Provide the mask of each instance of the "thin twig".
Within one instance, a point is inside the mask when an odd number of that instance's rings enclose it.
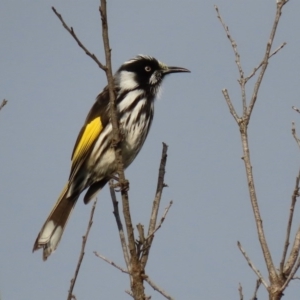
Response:
[[[266,70],[268,65],[268,61],[270,57],[270,53],[274,39],[276,31],[280,18],[282,11],[282,7],[289,1],[287,0],[281,0],[283,1],[277,3],[277,7],[275,19],[273,25],[269,39],[265,52],[264,58],[262,61],[262,65],[261,70],[256,83],[255,84],[253,92],[247,112],[248,119],[248,123],[249,122],[257,97],[260,86]]]
[[[291,199],[291,203],[289,216],[286,234],[286,238],[285,240],[282,258],[280,264],[280,272],[283,273],[284,265],[286,258],[287,252],[290,242],[290,236],[293,218],[294,214],[294,210],[297,198],[298,196],[299,198],[299,189],[300,173],[300,169],[296,178],[295,188],[294,189]]]
[[[231,43],[235,56],[235,61],[237,65],[240,75],[241,78],[244,78],[244,73],[241,65],[240,56],[237,49],[237,45],[235,41],[232,37],[229,31],[229,29],[228,27],[223,20],[219,12],[219,10],[217,6],[215,4],[214,7],[217,13],[217,16],[221,23],[226,33],[227,37]]]
[[[119,212],[118,203],[114,189],[112,186],[113,185],[113,181],[112,180],[109,182],[110,188],[110,192],[113,205],[114,209],[113,213],[115,217],[119,233],[120,240],[123,252],[125,262],[128,270],[129,270],[130,264],[130,262],[128,250],[126,242],[125,233],[124,235],[123,225],[120,216]]]
[[[300,149],[300,140],[297,135],[296,132],[295,124],[296,123],[292,122],[292,134]]]
[[[5,99],[3,99],[2,103],[0,105],[0,110],[6,105],[8,101]]]
[[[71,279],[70,288],[68,292],[68,298],[66,299],[71,300],[73,296],[74,299],[74,295],[72,295],[72,294],[76,281],[81,265],[85,252],[85,248],[89,233],[93,223],[93,218],[96,205],[97,201],[97,198],[96,198],[92,207],[90,215],[89,222],[87,228],[86,233],[82,238],[82,245],[80,254],[77,266],[75,272],[74,277]]]
[[[235,41],[232,37],[231,35],[228,27],[223,20],[219,12],[219,10],[217,6],[216,5],[214,6],[217,13],[217,16],[221,23],[231,44],[232,48],[234,52],[235,57],[235,61],[240,75],[240,77],[238,81],[240,85],[241,89],[242,98],[243,108],[243,114],[245,115],[247,110],[246,95],[245,85],[246,83],[244,77],[244,72],[241,65],[240,55],[237,49],[237,45]]]
[[[94,54],[89,51],[83,44],[79,39],[75,33],[73,27],[69,27],[65,22],[63,19],[62,15],[58,13],[56,9],[53,6],[52,9],[55,14],[59,19],[61,22],[63,26],[71,35],[76,41],[78,43],[79,47],[83,49],[88,56],[91,57],[102,70],[106,71],[106,66],[103,65]]]
[[[268,289],[268,285],[262,276],[260,272],[254,265],[251,261],[244,249],[242,247],[241,243],[238,241],[237,243],[238,247],[242,253],[248,263],[248,264],[258,277],[261,281],[265,287],[267,289]]]
[[[257,300],[257,293],[259,288],[261,284],[261,280],[259,279],[257,279],[256,282],[255,291],[254,289],[254,294],[251,300]]]
[[[149,226],[148,231],[148,235],[149,235],[154,231],[156,227],[157,217],[159,209],[162,193],[165,186],[164,180],[166,164],[167,160],[167,153],[168,147],[164,142],[163,144],[162,155],[159,170],[157,186],[156,193],[153,203]],[[145,245],[146,249],[143,253],[141,260],[142,267],[145,268],[148,258],[153,239],[153,236],[147,240],[146,241]]]
[[[168,294],[161,288],[154,283],[149,277],[148,275],[144,275],[144,279],[153,289],[157,291],[167,299],[172,300],[173,300],[175,299]]]
[[[245,299],[243,297],[243,292],[241,283],[239,283],[239,287],[238,288],[240,300],[241,300]]]
[[[231,100],[229,96],[228,91],[227,89],[223,89],[222,92],[225,99],[229,108],[229,110],[232,115],[237,123],[239,124],[240,120],[240,119],[236,112]]]
[[[146,240],[147,240],[152,237],[153,237],[153,236],[161,227],[164,221],[169,210],[173,203],[173,201],[170,201],[169,205],[166,207],[163,215],[158,225],[153,232],[149,234],[146,238]]]
[[[102,255],[98,253],[95,251],[94,250],[94,254],[98,257],[110,264],[121,271],[121,272],[129,274],[129,272],[112,261],[108,259]]]
[[[245,78],[245,84],[246,84],[248,80],[252,78],[261,67],[263,64],[263,60],[258,66],[254,68],[252,72]],[[280,51],[287,43],[285,42],[283,43],[275,50],[273,52],[269,57],[269,59]]]

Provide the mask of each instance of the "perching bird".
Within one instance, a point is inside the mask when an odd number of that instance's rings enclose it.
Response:
[[[116,167],[114,150],[111,146],[112,134],[112,125],[110,120],[109,97],[108,87],[105,87],[96,99],[77,138],[73,151],[71,161],[71,169],[69,179],[38,235],[33,247],[33,251],[43,248],[43,259],[46,260],[58,245],[70,215],[80,194],[86,189],[88,189],[84,197],[85,205],[100,191],[116,172]],[[149,56],[139,55],[123,64],[114,76],[117,111],[122,140],[121,144],[124,167],[128,167],[140,151],[148,134],[152,122],[154,111],[154,101],[165,75],[180,72],[190,72],[186,68],[170,67]]]

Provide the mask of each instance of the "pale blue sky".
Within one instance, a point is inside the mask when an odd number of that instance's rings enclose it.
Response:
[[[238,45],[246,75],[259,63],[263,55],[275,13],[275,0],[255,1],[175,1],[108,1],[109,26],[114,71],[126,60],[138,54],[149,54],[168,64],[189,68],[193,73],[171,75],[164,81],[162,97],[156,102],[154,121],[149,137],[137,159],[125,172],[130,182],[130,200],[134,225],[140,222],[147,226],[155,189],[162,142],[166,142],[169,146],[166,182],[169,186],[164,192],[160,214],[172,198],[174,203],[163,226],[156,235],[146,272],[159,285],[177,299],[238,299],[238,282],[242,283],[246,300],[252,296],[256,278],[236,246],[238,239],[266,278],[267,277],[249,202],[238,129],[231,116],[220,90],[226,86],[239,112],[241,106],[237,72],[231,47],[216,16],[213,5],[217,4]],[[66,299],[69,283],[73,275],[90,212],[91,205],[85,206],[80,198],[57,250],[46,263],[41,260],[42,252],[31,253],[35,238],[68,178],[71,154],[76,137],[96,96],[107,83],[104,74],[96,65],[77,45],[50,9],[55,6],[89,49],[104,61],[98,5],[100,1],[32,1],[2,0],[0,4],[0,99],[10,100],[0,113],[0,200],[0,286],[1,300],[30,299]],[[252,164],[267,238],[277,267],[281,256],[290,199],[299,165],[299,150],[291,135],[291,122],[295,119],[300,136],[300,117],[291,108],[292,104],[299,107],[300,1],[292,0],[284,9],[274,46],[287,42],[287,46],[271,60],[249,128]],[[99,199],[85,257],[74,292],[78,299],[130,299],[123,291],[129,287],[128,277],[92,254],[95,250],[124,267],[112,206],[107,187],[99,195]],[[294,280],[285,294],[285,299],[294,300],[299,299],[300,283]],[[158,293],[147,287],[153,299],[163,299]],[[259,293],[259,299],[267,299],[263,286]],[[295,227],[299,225],[299,208],[297,208]]]

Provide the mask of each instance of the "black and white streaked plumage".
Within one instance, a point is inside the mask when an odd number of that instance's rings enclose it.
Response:
[[[115,154],[111,146],[112,134],[112,125],[110,121],[109,96],[108,87],[105,87],[97,98],[88,115],[75,144],[71,159],[72,163],[69,179],[50,214],[44,224],[34,244],[33,251],[43,248],[43,259],[45,260],[57,247],[69,217],[80,194],[87,188],[83,203],[88,203],[104,186],[116,172]],[[122,152],[124,167],[128,167],[140,151],[148,134],[153,119],[154,109],[154,100],[157,95],[164,76],[171,73],[182,72],[189,72],[186,68],[170,67],[149,56],[140,55],[124,63],[115,74],[114,80],[116,95],[117,114],[122,134]]]

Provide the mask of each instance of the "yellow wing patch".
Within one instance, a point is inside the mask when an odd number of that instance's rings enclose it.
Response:
[[[78,141],[72,157],[72,165],[74,166],[79,160],[84,158],[85,155],[89,150],[91,146],[95,140],[99,135],[103,128],[103,126],[100,117],[97,117],[88,124],[86,125],[83,133],[79,141]]]

